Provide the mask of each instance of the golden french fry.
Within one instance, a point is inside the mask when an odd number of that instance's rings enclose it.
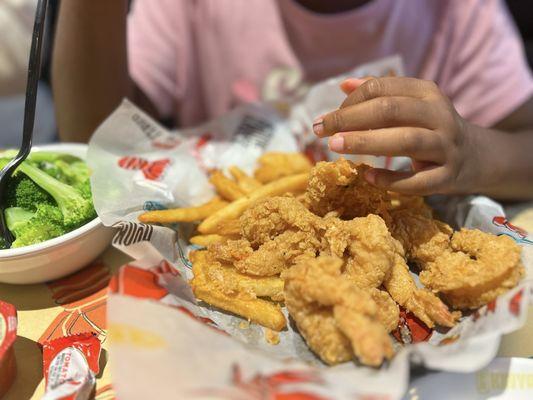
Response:
[[[258,160],[258,167],[254,173],[255,179],[262,183],[268,183],[283,177],[302,173],[311,171],[312,165],[306,156],[300,153],[292,153],[270,152],[262,155]]]
[[[208,217],[199,225],[198,230],[201,234],[220,233],[216,230],[220,228],[228,221],[238,219],[247,208],[256,201],[263,198],[282,195],[288,192],[300,192],[306,188],[308,179],[308,173],[303,173],[282,178],[262,186],[250,194],[231,203]]]
[[[227,205],[228,205],[228,202],[221,200],[218,196],[204,204],[196,207],[178,208],[174,209],[150,211],[140,215],[139,217],[139,221],[145,223],[165,223],[188,222],[201,221]]]
[[[274,301],[283,301],[284,297],[283,291],[284,287],[284,282],[281,278],[277,277],[263,277],[259,278],[255,277],[246,277],[239,282],[242,288],[246,290],[250,290],[258,297],[267,297]]]
[[[237,272],[230,266],[224,266],[210,259],[207,251],[196,251],[191,253],[189,257],[193,263],[193,271],[194,277],[190,282],[194,293],[197,298],[209,304],[231,312],[274,330],[280,331],[286,327],[286,320],[279,306],[268,301],[256,298],[259,294],[279,297],[279,292],[283,290],[283,282],[280,278],[276,281],[272,278],[258,278],[248,277]]]
[[[254,297],[268,297],[276,301],[283,300],[283,294],[284,282],[279,276],[265,277],[259,277],[243,274],[239,272],[230,264],[223,264],[217,261],[212,260],[209,256],[208,251],[205,251],[195,256],[196,262],[202,264],[196,271],[204,275],[207,281],[212,281],[225,289],[223,291],[231,293],[236,292],[247,293]]]
[[[258,181],[252,177],[246,174],[243,170],[236,166],[232,166],[228,168],[230,173],[237,182],[239,186],[246,194],[250,193],[259,188],[262,184]]]
[[[233,237],[216,234],[212,234],[208,235],[197,235],[190,238],[190,243],[200,246],[206,247],[213,244],[225,243],[226,241],[231,239]]]
[[[232,201],[236,200],[244,196],[244,192],[239,186],[236,182],[226,176],[219,170],[216,170],[210,174],[209,180],[213,185],[218,193],[222,198],[227,200]]]
[[[216,230],[216,231],[219,235],[228,236],[238,236],[240,233],[240,223],[239,219],[233,219],[231,220],[226,220],[217,225]]]
[[[282,331],[286,326],[286,320],[281,310],[280,306],[265,300],[257,299],[244,300],[235,296],[230,296],[224,293],[218,292],[208,285],[197,285],[192,283],[193,292],[197,298],[209,304],[224,310],[243,317],[251,321],[276,331]]]

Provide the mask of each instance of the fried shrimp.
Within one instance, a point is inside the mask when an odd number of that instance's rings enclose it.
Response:
[[[242,236],[248,240],[252,246],[257,247],[266,242],[287,231],[297,231],[315,235],[317,229],[321,223],[321,219],[312,213],[297,199],[293,197],[272,197],[257,202],[253,206],[243,213],[240,219],[241,229]]]
[[[299,263],[284,273],[282,277],[285,281],[284,293],[286,305],[298,328],[312,350],[326,363],[333,364],[349,360],[355,355],[365,365],[379,366],[384,360],[392,357],[393,349],[390,337],[378,317],[378,307],[369,292],[358,288],[342,275],[342,260],[336,257],[322,256]]]
[[[448,225],[433,218],[433,211],[422,198],[386,191],[368,183],[364,176],[370,167],[343,159],[319,163],[308,172],[310,165],[303,156],[293,163],[293,155],[272,154],[261,159],[256,181],[233,167],[236,184],[244,194],[234,193],[235,200],[207,216],[198,228],[194,243],[208,247],[206,251],[191,252],[194,275],[191,284],[197,299],[277,331],[286,328],[285,310],[281,310],[282,302],[311,350],[326,363],[331,365],[356,359],[364,365],[379,366],[394,355],[391,333],[404,327],[399,314],[407,313],[416,316],[416,324],[425,324],[423,337],[427,337],[435,326],[453,327],[461,316],[460,310],[475,309],[488,303],[517,285],[524,273],[519,246],[510,238],[466,229],[456,232]]]
[[[270,276],[278,274],[287,268],[298,262],[307,258],[312,258],[316,257],[321,242],[313,235],[303,232],[292,232],[288,231],[281,234],[275,238],[265,243],[247,257],[239,261],[235,262],[235,268],[240,272],[258,276]]]
[[[377,214],[388,220],[389,194],[385,191],[369,184],[364,177],[364,173],[372,167],[364,164],[357,164],[342,158],[334,162],[320,162],[311,170],[307,190],[307,200],[311,211],[320,216],[324,216],[332,211],[338,211],[342,218],[350,219],[356,217],[363,217],[369,214]]]
[[[477,230],[464,229],[454,233],[450,242],[450,249],[442,254],[433,261],[428,263],[420,275],[421,282],[430,289],[443,294],[444,298],[455,308],[476,308],[487,303],[516,284],[523,274],[523,268],[520,261],[520,247],[510,238],[506,236],[496,236]]]
[[[450,238],[453,231],[451,227],[444,223],[433,219],[427,215],[427,211],[423,208],[413,208],[410,207],[401,209],[390,211],[391,219],[389,225],[392,236],[400,242],[405,251],[407,260],[416,263],[422,270],[427,262],[433,261],[441,254],[449,249],[450,243]]]
[[[394,262],[397,249],[397,243],[390,234],[382,218],[376,215],[370,215],[348,221],[343,221],[336,218],[326,218],[324,239],[327,244],[329,254],[344,258],[346,262],[345,273],[358,288],[375,288],[380,286],[387,275]]]
[[[308,234],[304,232],[295,232],[287,231],[261,245],[255,251],[245,239],[237,240],[230,240],[224,243],[215,244],[209,247],[209,251],[216,260],[232,263],[238,272],[255,276],[273,276],[278,274],[295,263],[306,258],[316,257],[320,247],[320,240],[313,235]]]
[[[235,240],[229,240],[225,242],[219,243],[215,243],[208,246],[208,251],[211,256],[216,260],[228,263],[234,263],[240,261],[249,257],[254,251],[249,242],[245,239],[239,239]]]
[[[453,326],[460,315],[449,311],[448,307],[436,296],[428,290],[417,287],[405,261],[401,254],[397,253],[394,265],[384,282],[385,287],[391,296],[397,303],[413,313],[431,329],[436,324],[447,327]]]
[[[372,298],[376,303],[378,307],[378,312],[377,317],[380,322],[388,332],[390,332],[397,328],[399,321],[399,308],[396,302],[393,300],[388,292],[375,288],[371,288],[369,292]]]

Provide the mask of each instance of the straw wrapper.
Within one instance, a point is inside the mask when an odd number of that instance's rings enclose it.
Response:
[[[526,233],[508,223],[501,206],[487,198],[479,197],[449,200],[441,211],[458,225],[511,236],[522,245],[526,277],[517,287],[463,320],[446,334],[434,332],[429,341],[403,347],[389,364],[377,370],[350,363],[328,368],[318,361],[292,326],[280,334],[279,345],[267,344],[263,327],[244,323],[242,319],[196,303],[187,281],[191,278],[191,266],[187,258],[189,226],[176,226],[172,229],[141,224],[136,221],[142,210],[197,204],[207,200],[213,195],[205,173],[208,168],[223,168],[236,165],[251,173],[256,158],[265,151],[295,151],[309,146],[309,139],[305,131],[294,129],[294,114],[286,121],[272,109],[256,105],[240,108],[222,118],[200,127],[175,133],[167,132],[127,101],[96,131],[90,144],[88,161],[94,172],[92,181],[96,208],[104,223],[119,228],[113,244],[133,258],[133,262],[123,267],[113,282],[108,302],[108,322],[111,342],[110,350],[117,397],[126,399],[157,398],[216,398],[239,399],[261,398],[352,399],[364,394],[395,398],[400,397],[407,388],[410,364],[419,364],[442,371],[469,372],[483,368],[496,355],[501,335],[519,328],[525,323],[533,266],[533,251]],[[295,107],[301,121],[332,105],[317,105],[312,93],[319,93],[318,99],[338,96],[333,83],[329,81],[310,90],[306,99]]]

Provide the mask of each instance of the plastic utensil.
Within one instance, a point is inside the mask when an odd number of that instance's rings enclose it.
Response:
[[[10,247],[13,241],[13,237],[7,226],[4,213],[5,205],[5,197],[4,193],[7,187],[7,183],[16,169],[28,156],[31,150],[36,107],[36,99],[41,69],[41,59],[43,36],[48,0],[40,0],[38,1],[33,33],[29,61],[28,76],[25,103],[23,131],[22,143],[19,152],[16,157],[9,162],[0,172],[0,234],[6,243],[6,247]]]

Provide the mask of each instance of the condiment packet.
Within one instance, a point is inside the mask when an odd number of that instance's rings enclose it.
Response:
[[[17,336],[17,313],[15,308],[13,305],[0,301],[0,399],[4,396],[11,386],[16,376],[16,360],[13,346]]]
[[[96,381],[95,377],[99,370],[99,359],[101,347],[100,341],[91,332],[54,339],[43,344],[43,367],[46,383],[45,394],[42,400],[84,400],[89,398],[94,390]]]

